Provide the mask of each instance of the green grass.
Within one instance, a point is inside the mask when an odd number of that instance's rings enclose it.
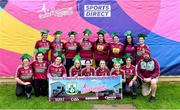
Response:
[[[55,108],[62,109],[72,109],[70,108],[79,109],[89,109],[93,108],[93,105],[96,104],[133,104],[136,108],[141,109],[180,109],[180,82],[160,82],[158,86],[157,97],[157,101],[154,103],[149,103],[147,100],[148,97],[145,97],[141,96],[140,91],[136,100],[132,100],[130,96],[125,96],[123,100],[106,100],[102,101],[98,100],[90,101],[68,102],[50,102],[48,101],[48,97],[40,97],[36,98],[33,94],[32,99],[28,100],[24,97],[16,97],[15,94],[15,85],[0,85],[0,108],[2,109],[6,108],[10,109],[21,109],[19,108],[28,109],[37,109],[35,108],[42,109],[44,108],[49,109],[57,109]]]

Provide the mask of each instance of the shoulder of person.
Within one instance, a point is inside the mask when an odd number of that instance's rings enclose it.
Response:
[[[73,66],[69,69],[70,71],[74,69],[76,68]]]
[[[24,68],[23,67],[23,65],[21,64],[17,66],[17,70]]]
[[[86,69],[87,68],[82,68],[81,71],[85,71]]]
[[[158,63],[158,60],[155,58],[151,58],[151,60],[157,63]]]
[[[122,70],[126,70],[126,65],[125,65],[121,67]]]
[[[93,70],[95,70],[95,68],[93,67],[90,68]]]
[[[47,40],[48,43],[51,43],[51,41]]]

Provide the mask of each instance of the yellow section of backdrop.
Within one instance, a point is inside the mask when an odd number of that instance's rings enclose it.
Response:
[[[25,24],[14,17],[12,16],[4,10],[1,10],[0,13],[0,48],[11,51],[22,54],[25,53],[33,54],[35,42],[40,39],[40,34],[39,30],[34,29],[31,27]],[[48,37],[49,40],[52,41],[52,37]]]

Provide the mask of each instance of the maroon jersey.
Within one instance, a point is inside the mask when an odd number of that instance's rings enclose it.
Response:
[[[35,60],[32,64],[34,75],[34,79],[45,79],[46,81],[47,77],[47,69],[48,65],[46,61],[40,62],[36,61]]]
[[[51,61],[54,61],[55,60],[54,53],[58,52],[58,53],[62,54],[63,53],[64,43],[62,42],[58,42],[55,41],[51,42],[51,46],[50,44],[51,50]]]
[[[108,47],[109,49],[109,44],[107,43],[101,43],[103,42],[96,43],[95,41],[94,46],[94,54],[95,60],[99,61],[102,60],[108,60],[108,49],[109,51]]]
[[[71,77],[77,76],[81,76],[81,68],[78,69],[73,66],[72,66],[69,71]]]
[[[129,84],[131,80],[132,80],[135,75],[136,77],[135,65],[134,67],[131,63],[130,67],[125,66],[127,65],[122,66],[121,70],[122,68],[125,72],[126,84]]]
[[[90,70],[86,68],[83,68],[81,72],[82,74],[82,76],[94,76],[95,74],[95,70],[92,66],[90,69]]]
[[[108,76],[109,74],[109,69],[106,67],[102,69],[102,68],[99,67],[97,68],[95,74],[96,72],[96,76]]]
[[[33,73],[32,66],[28,66],[30,67],[26,69],[21,65],[17,68],[16,74],[16,78],[17,77],[24,82],[32,82],[33,77]]]
[[[160,74],[160,67],[158,63],[155,59],[151,58],[148,62],[144,61],[143,59],[139,61],[136,68],[137,68],[137,72],[138,76],[142,79],[147,78],[155,78],[159,76]]]
[[[87,40],[83,40],[80,45],[80,55],[82,59],[92,59],[93,55],[93,43],[91,41]]]
[[[48,73],[50,73],[52,77],[61,77],[65,75],[66,75],[66,70],[64,65],[62,64],[58,65],[60,66],[54,66],[56,65],[52,64],[48,67]]]
[[[125,47],[124,51],[125,55],[126,53],[130,53],[133,58],[135,59],[136,51],[136,50],[135,46],[133,46],[129,44]]]
[[[142,46],[138,45],[136,47],[136,63],[138,63],[142,58],[143,60],[143,54],[145,50],[149,50],[149,47],[146,45]]]
[[[111,43],[109,47],[110,47],[110,52],[109,57],[111,61],[113,58],[122,58],[122,54],[123,48],[124,45],[121,43],[116,44],[118,43]]]
[[[79,43],[75,41],[76,42],[70,43],[71,42],[66,42],[64,46],[65,48],[65,54],[66,58],[70,58],[70,59],[74,58],[77,53],[78,53]]]
[[[112,68],[110,72],[111,77],[112,76],[115,75],[113,76],[122,75],[122,79],[125,79],[125,71],[121,69],[118,70],[120,71],[118,71],[113,68]]]
[[[47,51],[46,52],[44,55],[44,60],[48,61],[48,53],[50,49],[50,41],[46,40],[48,41],[43,42],[42,40],[38,40],[35,45],[36,50],[37,49],[39,48],[43,48]]]

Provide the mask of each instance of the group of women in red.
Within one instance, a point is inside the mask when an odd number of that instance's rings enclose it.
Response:
[[[62,32],[58,31],[54,32],[54,40],[51,42],[47,40],[48,36],[49,30],[41,30],[41,39],[36,42],[34,55],[32,64],[30,62],[31,56],[28,54],[23,54],[21,58],[22,64],[17,68],[16,77],[17,84],[16,89],[16,95],[20,96],[24,94],[29,98],[31,97],[31,91],[34,86],[35,96],[46,96],[48,92],[48,78],[53,77],[66,77],[89,76],[104,76],[121,75],[123,80],[123,86],[125,91],[130,91],[130,88],[132,88],[132,99],[136,98],[137,94],[137,77],[135,69],[135,64],[143,58],[143,53],[150,48],[144,43],[146,35],[144,34],[138,34],[139,43],[137,45],[134,41],[134,36],[131,31],[124,32],[125,39],[124,43],[120,43],[120,36],[115,31],[111,35],[113,42],[107,42],[104,36],[107,33],[103,30],[99,30],[97,33],[98,39],[93,43],[89,37],[92,33],[88,28],[83,31],[83,36],[81,41],[77,43],[76,38],[77,32],[73,31],[68,33],[69,39],[67,42],[62,42],[61,37]]]

